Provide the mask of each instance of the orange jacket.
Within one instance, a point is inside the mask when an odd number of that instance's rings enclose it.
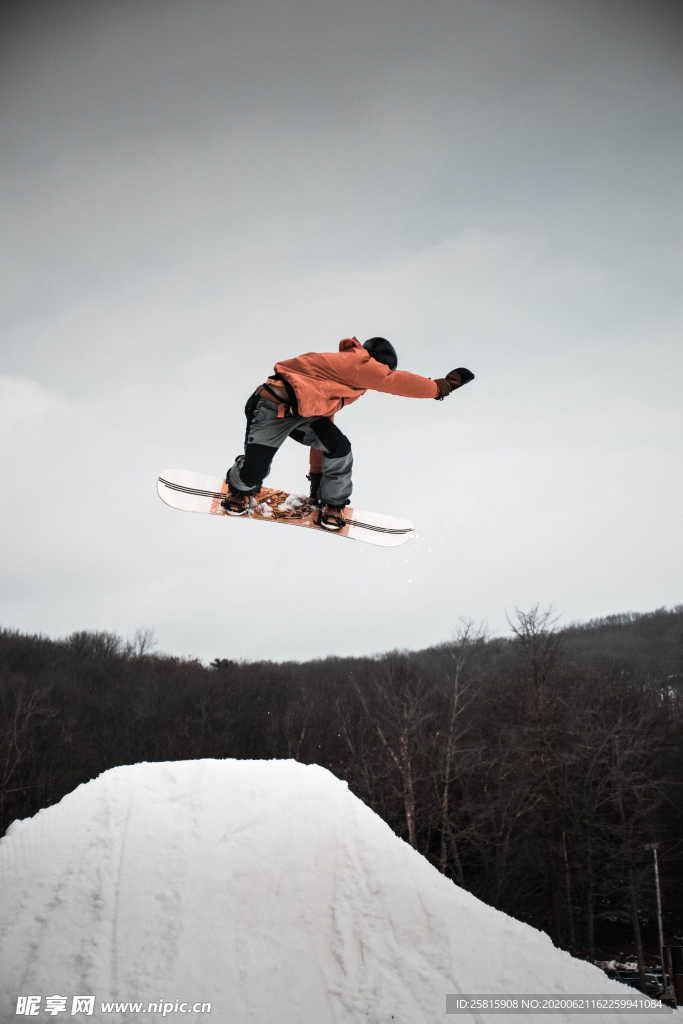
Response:
[[[406,371],[394,370],[372,358],[355,337],[340,341],[338,353],[308,353],[277,363],[275,369],[290,385],[297,399],[298,415],[306,417],[331,417],[343,407],[355,401],[369,390],[416,398],[437,398],[438,390],[435,381]]]

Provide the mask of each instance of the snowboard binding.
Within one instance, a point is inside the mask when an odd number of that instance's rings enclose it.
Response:
[[[318,519],[318,525],[328,530],[334,531],[338,531],[344,528],[346,521],[343,512],[343,507],[335,506],[327,504],[323,504],[320,508]]]
[[[221,506],[228,515],[237,516],[242,516],[248,514],[251,506],[249,494],[241,494],[230,491],[221,502]]]

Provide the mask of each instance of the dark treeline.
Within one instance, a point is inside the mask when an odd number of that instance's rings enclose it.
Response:
[[[683,606],[642,615],[617,616],[558,631],[547,612],[517,612],[511,637],[489,639],[467,624],[450,643],[416,653],[394,652],[375,658],[333,658],[305,663],[239,662],[220,657],[210,665],[150,653],[144,633],[129,644],[108,633],[77,633],[62,642],[0,631],[0,827],[57,801],[77,785],[113,766],[142,761],[202,758],[293,758],[327,767],[442,871],[488,903],[549,932],[556,943],[587,958],[629,948],[644,958],[657,948],[652,842],[658,842],[667,941],[683,930]]]

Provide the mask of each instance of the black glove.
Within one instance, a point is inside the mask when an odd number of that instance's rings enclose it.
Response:
[[[316,473],[312,472],[306,476],[310,483],[310,487],[309,502],[314,505],[319,503],[319,493],[322,473]]]
[[[475,375],[468,369],[461,367],[449,372],[446,377],[434,380],[438,389],[437,400],[441,400],[447,396],[454,390],[473,380]]]

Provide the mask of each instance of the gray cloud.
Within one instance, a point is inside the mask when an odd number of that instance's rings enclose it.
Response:
[[[682,82],[676,58],[681,23],[674,4],[475,2],[268,3],[24,5],[9,25],[2,62],[3,332],[0,391],[5,493],[1,520],[8,550],[0,619],[12,625],[58,633],[90,625],[128,633],[151,625],[166,649],[202,655],[301,656],[442,640],[460,614],[483,618],[503,629],[505,608],[549,600],[570,618],[679,601],[681,409]],[[329,348],[353,332],[391,336],[406,367],[433,377],[460,363],[473,365],[478,381],[448,403],[421,403],[370,395],[344,416],[356,453],[356,500],[363,506],[400,510],[416,519],[423,535],[413,549],[380,553],[277,530],[174,516],[156,504],[154,474],[173,463],[221,474],[241,443],[243,401],[277,359],[313,348]],[[261,575],[277,556],[300,614],[253,636],[249,624],[268,601]],[[293,447],[279,456],[273,478],[285,486],[303,484],[302,453]],[[49,517],[35,491],[50,494]]]

